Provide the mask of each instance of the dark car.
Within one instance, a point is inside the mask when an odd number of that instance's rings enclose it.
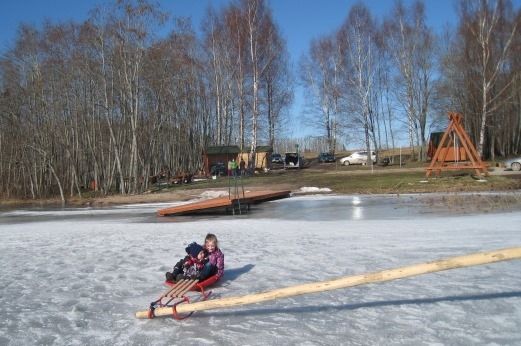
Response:
[[[285,169],[294,168],[302,168],[303,166],[303,157],[297,153],[295,152],[287,152],[286,154],[285,152],[284,163],[284,167]]]
[[[216,162],[218,163],[213,163],[210,168],[210,174],[213,176],[225,176],[227,172],[227,168],[223,162]]]
[[[284,162],[284,161],[281,154],[275,153],[274,152],[271,156],[271,161],[272,163],[276,163],[283,164]]]
[[[335,156],[333,154],[329,153],[320,153],[318,157],[318,161],[321,163],[326,162],[335,162],[336,160]]]

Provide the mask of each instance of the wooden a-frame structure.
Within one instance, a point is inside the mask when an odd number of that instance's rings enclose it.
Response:
[[[481,159],[468,135],[465,131],[462,125],[462,115],[455,112],[449,112],[448,117],[450,121],[448,126],[444,133],[428,168],[426,168],[426,177],[428,177],[434,172],[438,177],[442,171],[451,170],[474,169],[478,176],[484,175],[488,175],[487,166]],[[451,148],[451,140],[455,144]],[[450,151],[451,155],[448,155]]]

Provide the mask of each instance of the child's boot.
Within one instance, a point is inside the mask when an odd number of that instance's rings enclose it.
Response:
[[[172,273],[168,272],[166,272],[165,277],[166,275],[166,280],[169,281],[175,281],[175,277]]]

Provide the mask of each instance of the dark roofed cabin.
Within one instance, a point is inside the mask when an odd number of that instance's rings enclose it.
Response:
[[[205,175],[209,176],[213,173],[212,168],[213,166],[217,167],[219,166],[224,167],[224,170],[226,170],[228,161],[233,159],[238,160],[238,156],[240,152],[240,148],[237,146],[208,146],[203,154],[203,160]]]

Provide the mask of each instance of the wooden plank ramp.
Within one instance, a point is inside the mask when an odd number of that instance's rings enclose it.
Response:
[[[221,209],[228,209],[238,205],[245,206],[271,200],[290,197],[290,190],[283,190],[281,191],[249,191],[244,193],[244,196],[241,192],[238,196],[232,196],[232,198],[226,197],[221,197],[204,200],[186,204],[171,207],[158,210],[156,215],[161,216],[178,215],[189,214],[213,211]]]

